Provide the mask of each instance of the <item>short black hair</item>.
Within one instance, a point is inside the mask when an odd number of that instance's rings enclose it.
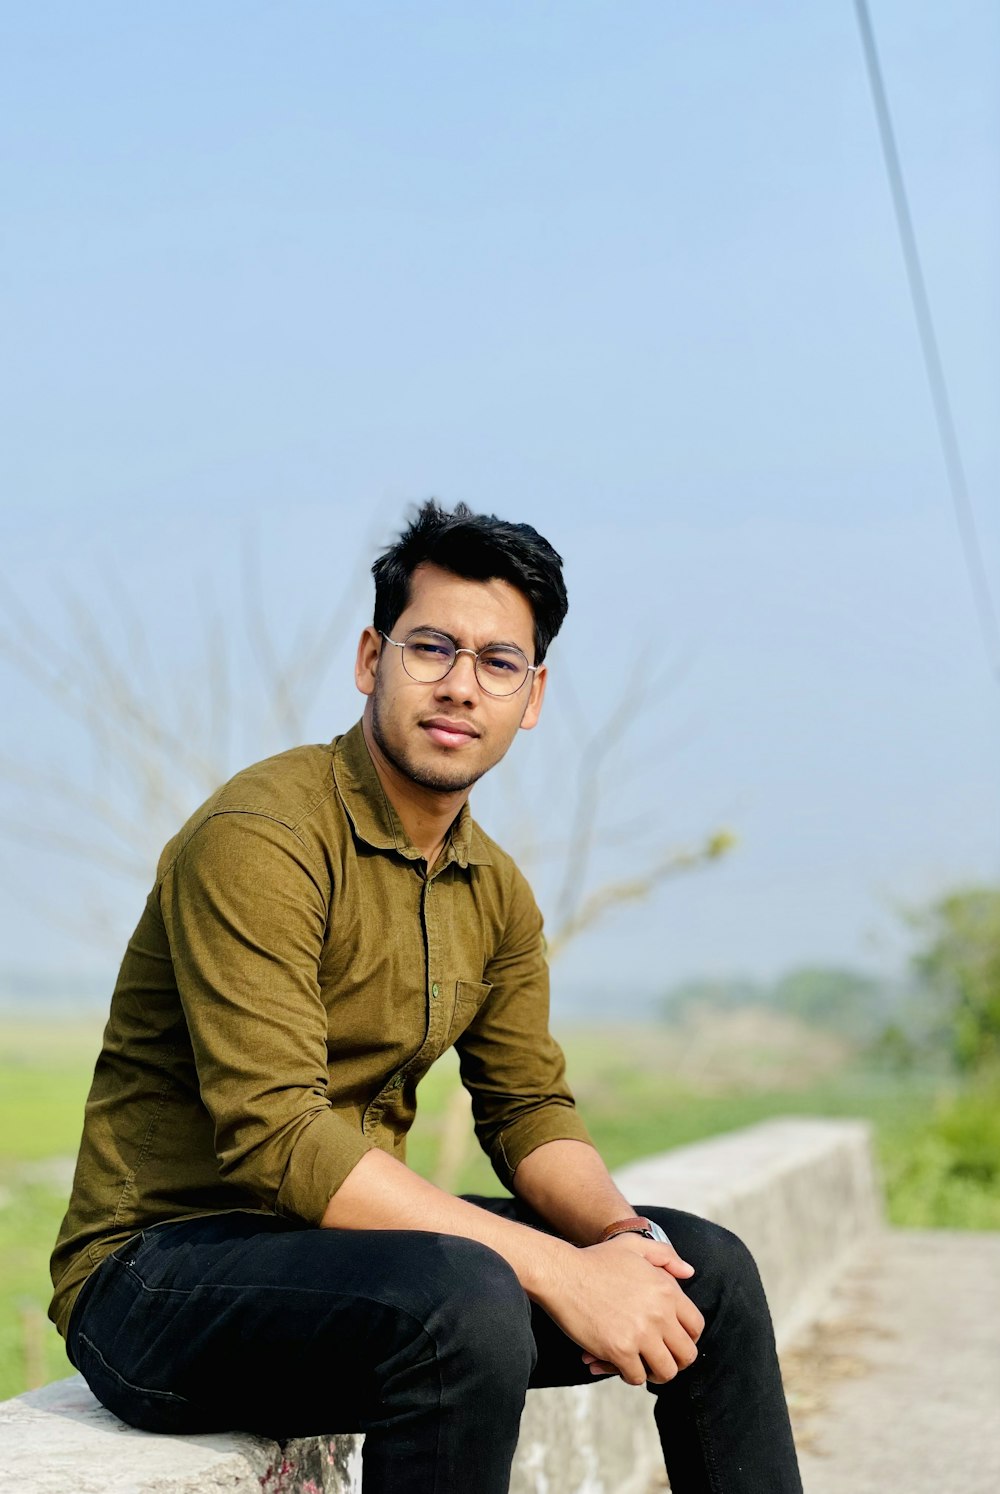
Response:
[[[503,520],[494,515],[477,514],[460,501],[450,513],[431,498],[423,503],[395,543],[385,549],[371,567],[375,582],[374,628],[382,633],[390,633],[408,604],[411,576],[420,564],[433,564],[468,580],[503,579],[518,589],[530,604],[534,620],[535,664],[541,664],[566,615],[569,603],[562,573],[562,558],[532,526]]]

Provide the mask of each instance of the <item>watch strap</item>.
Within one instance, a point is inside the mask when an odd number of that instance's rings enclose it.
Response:
[[[655,1239],[651,1223],[648,1219],[641,1216],[633,1216],[633,1217],[618,1221],[606,1227],[602,1232],[601,1241],[605,1242],[623,1233],[636,1233],[652,1240]]]

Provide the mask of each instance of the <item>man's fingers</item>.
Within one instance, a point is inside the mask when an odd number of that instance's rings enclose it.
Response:
[[[660,1344],[654,1346],[640,1355],[639,1360],[643,1368],[645,1380],[654,1383],[664,1383],[672,1379],[683,1369],[688,1367],[697,1357],[697,1351],[688,1333],[678,1329]],[[642,1383],[632,1379],[617,1365],[587,1352],[581,1356],[593,1375],[618,1374],[629,1383],[635,1384]]]
[[[617,1374],[629,1384],[638,1385],[644,1384],[648,1377],[643,1359],[636,1353],[622,1353],[621,1362],[617,1363],[601,1359],[586,1351],[582,1356],[592,1374]]]
[[[660,1248],[669,1252],[669,1257],[660,1264],[673,1276],[685,1279],[695,1274],[695,1269],[693,1265],[682,1258],[672,1244],[660,1246]]]
[[[646,1377],[649,1382],[656,1384],[662,1384],[674,1379],[684,1364],[671,1350],[670,1345],[666,1342],[656,1345],[650,1352],[644,1352],[642,1358],[646,1371]]]
[[[635,1386],[641,1386],[645,1384],[648,1378],[646,1366],[639,1355],[624,1357],[622,1365],[618,1367],[618,1372],[623,1380],[628,1384]]]
[[[695,1274],[695,1267],[681,1258],[672,1244],[651,1240],[635,1232],[621,1232],[601,1247],[625,1248],[644,1257],[648,1262],[668,1271],[674,1277],[685,1279]]]
[[[664,1342],[667,1349],[676,1363],[677,1369],[681,1370],[688,1367],[697,1358],[698,1352],[692,1337],[679,1321],[666,1336]]]
[[[677,1303],[676,1310],[678,1321],[694,1343],[697,1343],[705,1327],[705,1319],[695,1304],[687,1297],[682,1295],[682,1299]]]

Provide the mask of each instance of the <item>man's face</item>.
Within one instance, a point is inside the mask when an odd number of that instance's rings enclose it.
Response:
[[[417,786],[446,794],[465,791],[504,756],[518,729],[531,729],[538,719],[545,685],[545,666],[530,674],[518,693],[504,697],[491,696],[478,684],[472,654],[459,653],[449,674],[435,683],[413,681],[404,670],[400,649],[384,642],[371,627],[361,637],[356,668],[357,687],[370,698],[367,712],[372,738],[390,765]],[[534,621],[530,605],[522,593],[504,580],[469,581],[430,564],[418,567],[411,578],[409,603],[393,627],[391,636],[400,644],[414,628],[427,628],[450,635],[463,648],[478,650],[491,643],[515,643],[531,663],[534,659]]]

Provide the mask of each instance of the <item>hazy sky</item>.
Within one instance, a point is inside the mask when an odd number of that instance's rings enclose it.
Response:
[[[905,945],[894,908],[1000,870],[1000,690],[989,677],[951,509],[851,5],[655,3],[54,5],[9,9],[0,29],[3,130],[2,572],[34,615],[77,651],[67,594],[119,633],[108,595],[123,585],[149,639],[148,691],[169,714],[177,684],[205,701],[205,618],[221,619],[241,660],[230,768],[285,744],[261,724],[240,619],[241,554],[257,548],[265,606],[280,647],[307,640],[346,593],[350,620],[308,716],[308,735],[325,740],[359,714],[348,668],[368,602],[356,576],[414,501],[431,493],[534,522],[566,556],[571,618],[552,655],[552,696],[538,731],[518,743],[519,770],[480,793],[482,817],[496,837],[522,843],[527,819],[553,856],[532,871],[549,914],[581,740],[624,724],[602,776],[602,840],[589,885],[642,868],[664,846],[690,846],[722,824],[740,837],[725,865],[680,881],[576,943],[558,971],[559,987],[654,988],[696,971],[768,973],[807,958],[892,967]],[[1000,600],[1000,192],[1000,14],[989,0],[872,0],[872,11],[988,572]],[[51,849],[51,827],[85,839],[89,829],[42,789],[5,785],[0,966],[111,969],[144,894]],[[5,759],[73,784],[98,775],[89,741],[0,659]],[[631,662],[649,638],[677,675],[642,698]],[[112,911],[107,945],[68,932],[101,904]]]

